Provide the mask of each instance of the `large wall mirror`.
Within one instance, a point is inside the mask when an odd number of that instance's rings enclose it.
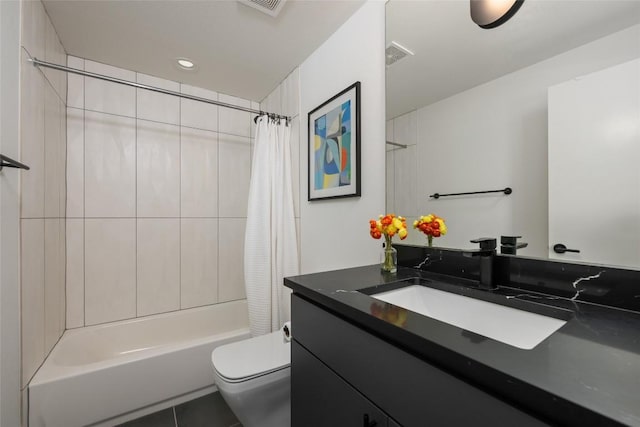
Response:
[[[390,0],[386,6],[386,44],[395,46],[397,55],[387,60],[386,77],[387,141],[400,145],[387,144],[386,197],[388,211],[404,216],[411,222],[418,216],[433,213],[446,219],[448,235],[433,240],[434,247],[473,248],[469,240],[480,237],[520,236],[529,245],[516,254],[522,256],[640,268],[640,1],[592,0],[526,0],[516,15],[500,27],[485,30],[471,21],[468,0],[420,1]],[[494,190],[512,187],[512,194],[492,193],[434,198],[429,195]],[[426,237],[414,229],[406,243],[427,244]],[[557,244],[580,251],[559,253],[553,250]],[[410,52],[399,59],[404,48]]]

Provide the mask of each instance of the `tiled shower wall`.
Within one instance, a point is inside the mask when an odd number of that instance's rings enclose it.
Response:
[[[21,100],[20,123],[20,160],[30,166],[30,170],[21,172],[21,328],[22,386],[27,384],[65,329],[65,184],[66,120],[65,109],[67,86],[66,74],[55,70],[36,68],[26,60],[29,56],[64,65],[66,58],[66,53],[40,1],[21,1],[21,43],[20,96]]]
[[[410,219],[418,215],[417,199],[416,195],[417,189],[417,114],[415,110],[386,122],[386,140],[408,146],[404,148],[386,144],[386,212],[404,216]]]
[[[69,75],[67,121],[68,144],[67,163],[67,327],[72,328],[166,312],[245,298],[242,261],[251,157],[252,116],[248,113],[75,75]],[[70,56],[68,66],[232,104],[257,108],[257,103]]]

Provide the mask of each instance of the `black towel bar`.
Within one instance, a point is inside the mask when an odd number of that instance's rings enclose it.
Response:
[[[511,194],[513,191],[509,186],[504,189],[497,190],[479,191],[473,192],[453,193],[443,194],[435,193],[429,196],[431,198],[437,199],[441,197],[451,196],[470,195],[478,194],[495,193],[503,193],[507,195]]]

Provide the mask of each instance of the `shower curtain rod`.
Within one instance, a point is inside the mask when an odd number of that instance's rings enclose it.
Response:
[[[80,75],[90,77],[115,83],[147,90],[160,93],[215,105],[219,106],[248,112],[260,115],[267,115],[272,118],[288,120],[287,122],[291,121],[290,117],[278,114],[265,112],[263,111],[235,105],[200,97],[164,89],[156,87],[120,79],[100,74],[85,71],[40,60],[34,57],[27,59],[38,67],[45,67]]]

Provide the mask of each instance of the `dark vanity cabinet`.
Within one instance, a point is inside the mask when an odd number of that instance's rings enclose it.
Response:
[[[292,351],[292,427],[332,426],[349,427],[374,426],[378,427],[417,426],[543,426],[547,424],[489,394],[387,342],[294,293],[292,297],[292,319],[295,329]]]

